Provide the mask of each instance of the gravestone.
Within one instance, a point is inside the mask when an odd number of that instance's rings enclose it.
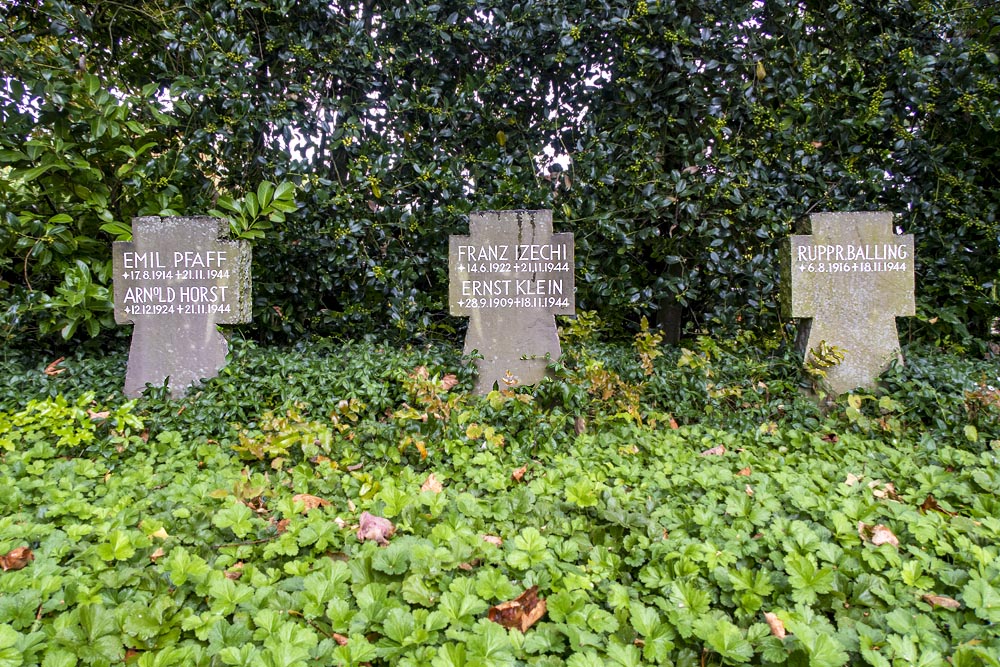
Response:
[[[877,377],[896,359],[902,360],[895,317],[915,315],[914,278],[914,240],[912,235],[894,235],[891,213],[822,213],[810,216],[811,235],[792,235],[782,254],[782,303],[785,316],[805,319],[799,326],[798,347],[805,356],[822,342],[844,349],[845,360],[829,370],[824,383],[829,391],[840,394],[858,387],[873,387]]]
[[[544,377],[547,365],[561,355],[554,315],[575,313],[574,242],[572,233],[553,233],[551,210],[476,211],[470,215],[470,236],[450,236],[449,253],[449,302],[451,315],[470,316],[465,345],[466,355],[477,349],[482,358],[475,361],[479,375],[474,392],[486,395],[496,383],[501,388],[510,383],[522,385],[535,384]]]
[[[161,387],[168,378],[171,394],[175,398],[184,395],[191,384],[216,376],[225,363],[228,345],[216,325],[250,321],[251,252],[247,243],[219,239],[228,233],[228,222],[208,217],[142,217],[133,220],[133,242],[114,242],[113,251],[115,318],[119,324],[134,323],[125,383],[125,394],[130,397],[140,396],[147,383]]]

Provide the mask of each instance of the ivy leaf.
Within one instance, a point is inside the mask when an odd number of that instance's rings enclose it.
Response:
[[[224,647],[218,654],[220,660],[226,665],[237,667],[253,667],[260,664],[260,652],[253,644],[246,644],[239,648],[233,647]]]
[[[586,477],[581,477],[571,482],[566,485],[566,499],[580,508],[593,507],[598,504],[598,488],[594,481]]]
[[[21,651],[16,648],[21,638],[21,634],[5,623],[0,626],[0,667],[19,667],[24,664],[23,655]]]
[[[793,586],[792,597],[798,603],[811,605],[817,600],[819,595],[828,593],[833,589],[834,579],[834,574],[831,569],[824,567],[818,569],[809,558],[798,554],[789,554],[785,559],[785,569],[789,576],[789,583]]]
[[[525,529],[513,539],[514,550],[507,557],[507,562],[513,567],[523,570],[529,569],[534,565],[542,562],[549,557],[546,538],[533,526]]]
[[[212,524],[221,529],[229,529],[240,539],[244,538],[253,531],[253,512],[249,507],[235,498],[229,497],[225,508],[215,513],[212,519]]]
[[[204,580],[210,569],[206,561],[199,556],[190,554],[185,548],[181,547],[172,550],[164,563],[172,583],[176,586],[181,586],[190,579],[195,583],[200,583]]]
[[[125,531],[115,530],[108,535],[107,541],[103,543],[96,548],[96,553],[101,559],[106,561],[119,560],[127,560],[133,556],[136,550],[132,545],[128,534]]]
[[[438,651],[432,662],[432,667],[466,667],[468,664],[466,657],[466,650],[464,644],[457,644],[447,643],[439,647]]]
[[[848,662],[849,655],[833,636],[818,631],[814,636],[805,638],[800,636],[800,640],[804,645],[809,656],[809,667],[840,667]]]
[[[606,664],[593,649],[588,649],[582,653],[578,652],[569,657],[566,663],[567,667],[605,667]]]
[[[471,664],[480,665],[484,667],[505,667],[516,664],[511,651],[512,645],[506,630],[501,626],[486,620],[482,620],[474,626],[473,633],[467,640],[468,655]]]
[[[612,642],[608,648],[608,658],[612,663],[621,667],[641,667],[642,663],[642,659],[638,648],[633,645],[624,645],[617,642]]]
[[[390,610],[383,625],[384,635],[402,646],[413,633],[415,628],[414,618],[412,614],[405,610],[400,608],[395,608]]]
[[[743,635],[740,629],[727,619],[704,615],[694,625],[695,633],[705,641],[711,649],[719,654],[727,661],[741,663],[749,661],[753,656],[753,648]]]
[[[962,596],[968,606],[975,611],[976,616],[991,623],[1000,623],[1000,592],[988,581],[976,572],[964,588]]]

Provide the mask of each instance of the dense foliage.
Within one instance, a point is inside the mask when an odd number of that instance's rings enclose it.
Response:
[[[466,232],[465,214],[474,209],[552,207],[558,229],[576,233],[578,304],[612,321],[638,323],[639,315],[686,310],[690,330],[772,329],[778,324],[776,248],[798,218],[820,210],[886,210],[898,213],[898,226],[917,236],[919,317],[907,323],[914,335],[956,341],[987,336],[997,314],[1000,74],[997,51],[1000,20],[995,3],[945,0],[721,2],[652,0],[554,1],[410,0],[390,3],[268,0],[172,0],[126,3],[26,0],[13,3],[0,18],[0,292],[5,335],[90,332],[110,326],[108,246],[136,214],[206,213],[220,196],[238,200],[265,181],[296,183],[299,209],[256,247],[256,332],[265,337],[396,328],[409,335],[450,331],[461,323],[446,316],[446,235]]]
[[[847,395],[824,412],[798,390],[795,360],[757,349],[750,338],[722,347],[708,340],[658,356],[643,334],[632,348],[594,345],[578,326],[565,361],[540,386],[469,397],[469,368],[450,350],[321,341],[286,350],[241,344],[226,371],[181,402],[154,388],[133,402],[119,395],[124,352],[88,353],[57,362],[12,354],[0,361],[0,468],[0,665],[229,665],[299,667],[308,665],[560,666],[636,665],[995,666],[1000,652],[1000,472],[1000,380],[993,365],[921,348],[908,349],[909,367],[893,369],[876,395]],[[546,613],[519,630],[492,621],[498,608],[535,587]]]

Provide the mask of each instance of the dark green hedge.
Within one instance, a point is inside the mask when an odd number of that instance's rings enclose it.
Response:
[[[109,237],[99,225],[145,212],[205,213],[220,194],[240,195],[264,180],[297,182],[300,208],[255,249],[255,337],[287,340],[305,332],[358,334],[397,329],[406,336],[449,334],[464,323],[446,315],[446,236],[466,232],[466,214],[476,209],[552,207],[558,230],[576,233],[578,305],[616,324],[680,306],[689,332],[778,328],[776,249],[798,219],[816,211],[886,210],[898,213],[898,226],[918,239],[918,317],[908,323],[908,337],[956,341],[986,336],[999,307],[995,281],[1000,272],[998,11],[993,3],[900,1],[866,2],[543,1],[505,2],[430,0],[344,3],[315,0],[169,0],[125,6],[43,0],[15,5],[1,20],[0,67],[10,76],[0,88],[0,167],[9,178],[0,190],[0,281],[3,331],[14,337],[39,327],[52,334],[85,313],[97,313],[91,333],[111,324],[105,312]],[[86,292],[82,314],[73,315],[71,294]]]

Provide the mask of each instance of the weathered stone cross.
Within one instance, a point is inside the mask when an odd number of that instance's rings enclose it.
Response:
[[[486,395],[496,383],[502,389],[510,379],[521,385],[534,384],[543,378],[550,360],[557,360],[561,353],[554,314],[575,314],[574,243],[572,233],[553,233],[551,210],[527,211],[478,211],[470,215],[470,236],[450,236],[449,255],[449,292],[450,314],[470,316],[465,345],[466,355],[477,349],[483,358],[475,360],[479,374],[474,392]]]
[[[134,323],[125,383],[125,394],[131,397],[140,395],[148,383],[159,387],[169,378],[171,396],[181,397],[192,383],[216,376],[225,363],[228,345],[216,325],[250,321],[251,251],[245,242],[218,240],[228,233],[228,222],[208,217],[145,217],[133,219],[133,242],[115,242],[113,249],[115,318],[119,324]]]
[[[782,257],[783,270],[782,299],[784,316],[807,319],[799,327],[798,348],[805,356],[822,342],[845,350],[845,360],[828,371],[826,389],[838,394],[860,387],[874,387],[877,376],[901,355],[895,317],[915,315],[914,278],[914,236],[892,234],[892,213],[823,213],[810,216],[812,235],[792,235]]]

